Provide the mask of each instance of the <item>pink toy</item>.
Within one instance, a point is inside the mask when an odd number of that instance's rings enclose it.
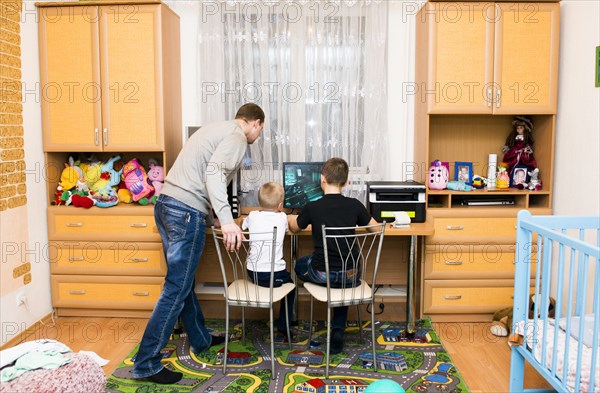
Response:
[[[164,182],[164,168],[158,164],[156,160],[151,159],[149,162],[149,166],[148,177],[151,183],[154,188],[154,195],[152,198],[152,203],[156,203],[157,198],[161,194]]]
[[[432,165],[429,169],[428,184],[428,188],[434,190],[442,190],[447,188],[449,177],[449,172],[446,166],[443,165],[439,160],[435,160]]]
[[[133,200],[135,202],[150,195],[154,192],[154,187],[149,182],[146,172],[138,159],[134,158],[124,165],[123,170],[124,181],[127,189],[131,192]]]

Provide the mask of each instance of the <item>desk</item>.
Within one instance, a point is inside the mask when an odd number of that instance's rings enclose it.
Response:
[[[416,248],[418,237],[429,236],[434,235],[434,229],[433,220],[427,220],[423,223],[411,223],[409,228],[394,228],[389,223],[386,227],[384,237],[384,248],[385,246],[385,237],[396,236],[410,236],[409,256],[407,286],[407,305],[406,312],[407,330],[412,331],[414,322],[415,280],[415,270]],[[308,228],[291,236],[291,244],[292,266],[294,265],[297,258],[298,241],[298,237],[311,236],[311,230],[309,226]]]

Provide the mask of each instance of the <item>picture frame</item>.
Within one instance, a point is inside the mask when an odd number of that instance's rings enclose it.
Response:
[[[531,169],[527,166],[523,165],[516,165],[513,169],[510,175],[510,187],[518,187],[520,184],[525,185],[529,183],[530,179],[529,170]]]
[[[472,185],[473,175],[473,166],[472,162],[460,162],[456,161],[455,164],[455,180],[460,181],[464,181],[468,185]]]

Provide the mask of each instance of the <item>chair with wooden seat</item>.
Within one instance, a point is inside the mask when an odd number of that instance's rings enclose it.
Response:
[[[327,304],[326,372],[324,377],[329,378],[329,367],[331,336],[331,312],[332,308],[343,306],[357,306],[359,330],[362,341],[362,323],[360,313],[360,305],[371,305],[371,331],[373,366],[376,373],[377,367],[375,349],[374,303],[377,273],[384,234],[385,223],[376,225],[357,227],[330,227],[322,226],[326,273],[326,286],[308,282],[302,284],[311,296],[310,305],[310,317],[308,345],[311,343],[314,299]],[[338,254],[342,262],[342,277],[347,277],[346,272],[358,269],[359,274],[352,274],[349,280],[339,285],[332,285],[330,281],[330,271],[329,260],[333,252]],[[339,233],[354,229],[354,234],[341,234]],[[351,253],[347,250],[356,250]]]
[[[295,283],[285,283],[279,287],[273,287],[275,259],[275,247],[277,236],[277,230],[275,226],[272,232],[260,233],[252,232],[253,241],[250,241],[250,232],[242,232],[244,239],[239,250],[229,251],[225,248],[222,231],[212,226],[213,236],[223,278],[224,288],[224,295],[226,300],[225,329],[225,342],[223,358],[223,374],[227,372],[227,360],[229,336],[229,306],[241,307],[242,313],[242,339],[245,344],[245,328],[244,307],[269,308],[270,322],[270,345],[272,378],[275,377],[274,327],[273,304],[285,298],[291,291],[295,290]],[[271,266],[270,287],[263,287],[253,283],[248,277],[247,260],[251,249],[269,253]],[[288,345],[291,351],[291,337],[288,318],[286,313],[286,321]],[[283,301],[280,306],[287,307],[287,302]],[[256,274],[252,281],[258,282]]]

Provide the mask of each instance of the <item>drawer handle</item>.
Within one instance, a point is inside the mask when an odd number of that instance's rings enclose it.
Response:
[[[454,226],[450,225],[445,228],[448,230],[463,230],[464,228],[464,226]]]
[[[136,296],[149,296],[149,292],[133,292],[133,295]]]
[[[447,300],[459,300],[463,297],[460,295],[446,295],[444,298]]]
[[[68,260],[71,261],[83,261],[85,260],[84,257],[69,257]]]
[[[145,223],[133,223],[129,226],[136,228],[146,228],[147,226],[147,224]]]
[[[148,258],[129,258],[129,260],[131,263],[148,262]]]
[[[73,295],[82,295],[86,294],[86,291],[84,290],[70,290],[69,293]]]
[[[461,261],[452,261],[446,260],[445,263],[447,265],[461,265],[464,263]]]
[[[66,223],[66,226],[69,227],[82,227],[83,225],[83,223],[79,222],[75,222],[77,223]]]

